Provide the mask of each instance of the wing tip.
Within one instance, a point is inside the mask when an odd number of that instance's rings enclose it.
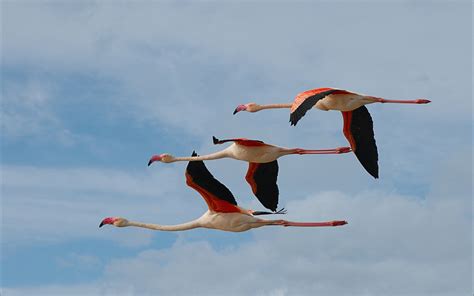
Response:
[[[379,179],[379,169],[378,164],[377,162],[373,163],[372,164],[359,159],[359,161],[368,174],[372,176],[375,179]]]
[[[295,118],[296,117],[292,115],[294,114],[290,114],[290,118],[289,123],[290,121],[290,126],[296,126],[296,124],[297,124],[299,120]]]
[[[193,175],[194,171],[198,168],[200,161],[188,161],[188,165],[187,163],[185,174]],[[198,155],[194,149],[191,155],[193,157],[199,156]],[[202,161],[201,162],[202,164]]]

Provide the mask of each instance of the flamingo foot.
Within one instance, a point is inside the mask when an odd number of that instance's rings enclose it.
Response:
[[[415,100],[417,104],[424,104],[431,103],[431,101],[426,99],[418,99],[416,100]]]
[[[352,151],[351,147],[339,147],[335,149],[338,154],[347,153],[348,153]]]
[[[331,226],[342,226],[348,224],[348,222],[346,221],[331,221],[330,224],[331,222]]]

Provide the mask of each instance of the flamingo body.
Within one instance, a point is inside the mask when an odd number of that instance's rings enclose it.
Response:
[[[215,229],[232,232],[241,232],[249,230],[255,228],[261,227],[265,225],[264,220],[257,218],[252,215],[238,212],[230,212],[224,213],[220,212],[208,211],[199,219],[200,226],[204,228]]]
[[[243,161],[255,163],[266,163],[274,161],[278,159],[279,157],[290,154],[288,150],[278,147],[266,144],[265,145],[253,146],[245,145],[237,142],[230,145],[227,149],[230,158]]]
[[[234,159],[254,163],[266,163],[274,161],[280,157],[286,155],[294,153],[293,149],[285,148],[267,144],[262,141],[243,138],[220,140],[214,137],[213,138],[213,144],[222,144],[228,142],[234,142],[226,149],[225,149],[227,156]]]
[[[325,111],[334,110],[345,112],[348,112],[356,109],[364,105],[377,102],[377,98],[370,96],[362,95],[345,90],[330,88],[318,88],[312,90],[306,91],[298,94],[290,108],[290,119],[291,125],[296,125],[299,120],[305,115],[307,111],[313,108]]]

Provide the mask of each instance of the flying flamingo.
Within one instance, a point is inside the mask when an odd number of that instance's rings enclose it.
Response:
[[[265,220],[255,217],[256,215],[275,214],[283,214],[286,212],[282,211],[276,213],[252,211],[239,207],[234,197],[227,187],[214,178],[202,161],[190,161],[186,169],[186,184],[199,192],[206,202],[208,209],[200,218],[186,223],[175,225],[161,225],[129,221],[120,217],[110,217],[103,219],[99,226],[110,224],[119,227],[123,227],[132,226],[164,231],[179,231],[188,230],[196,228],[206,228],[234,232],[239,232],[270,225],[306,227],[340,226],[348,223],[344,221],[308,222],[295,222],[283,220]],[[192,157],[196,157],[195,151]]]
[[[414,104],[426,104],[431,102],[425,99],[407,100],[389,100],[372,96],[363,95],[341,89],[329,88],[318,88],[300,93],[296,96],[293,103],[283,104],[277,104],[259,105],[255,103],[250,103],[237,106],[233,113],[234,115],[240,111],[257,112],[265,109],[286,108],[290,108],[290,124],[296,126],[297,122],[313,107],[324,111],[335,110],[342,111],[343,121],[344,119],[343,132],[356,156],[367,172],[375,178],[378,178],[378,153],[374,135],[372,119],[365,105],[373,103],[391,103]]]
[[[235,142],[225,149],[218,152],[207,155],[186,157],[175,157],[169,154],[153,155],[147,164],[150,165],[156,161],[167,163],[179,161],[196,161],[211,160],[225,158],[231,158],[249,162],[248,170],[245,178],[251,187],[253,192],[263,206],[273,211],[277,211],[278,197],[279,191],[277,186],[278,166],[277,159],[283,156],[293,154],[337,154],[346,153],[351,151],[351,147],[340,147],[333,149],[309,150],[298,148],[285,148],[267,144],[261,141],[242,138],[222,140],[213,137],[214,144],[222,144],[228,142]]]

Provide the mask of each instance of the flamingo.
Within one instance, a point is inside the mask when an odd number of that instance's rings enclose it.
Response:
[[[242,138],[220,140],[213,136],[213,144],[222,144],[228,142],[233,142],[233,144],[223,150],[208,155],[185,157],[175,157],[169,154],[153,155],[147,164],[149,166],[156,161],[167,163],[179,161],[195,161],[212,160],[224,158],[231,158],[248,162],[249,165],[245,179],[249,184],[254,194],[264,207],[275,212],[277,209],[279,190],[277,185],[278,167],[277,159],[283,156],[293,154],[337,154],[346,153],[351,151],[350,147],[340,147],[333,149],[311,150],[296,148],[287,148],[270,145],[258,140],[253,140]]]
[[[290,122],[294,127],[302,117],[313,107],[323,111],[338,110],[342,112],[343,120],[343,132],[357,158],[367,172],[375,178],[379,178],[378,157],[378,153],[373,130],[373,122],[369,112],[364,105],[375,103],[427,104],[432,101],[424,99],[408,100],[389,100],[377,97],[359,94],[345,90],[332,88],[318,88],[298,93],[293,103],[260,105],[253,103],[244,104],[237,106],[233,113],[234,115],[241,111],[256,112],[267,109],[286,108],[290,108]]]
[[[347,221],[307,222],[295,222],[283,220],[266,220],[258,218],[255,216],[270,214],[285,214],[285,210],[274,213],[249,210],[239,207],[234,197],[227,187],[214,178],[205,166],[203,161],[190,161],[187,166],[185,175],[186,177],[186,184],[196,190],[203,197],[209,209],[199,218],[186,223],[175,225],[161,225],[130,221],[124,218],[118,217],[108,217],[102,220],[99,227],[109,224],[118,227],[126,227],[131,226],[163,231],[179,231],[188,230],[196,228],[206,228],[234,232],[240,232],[264,226],[276,225],[281,226],[314,227],[339,226],[347,224]],[[192,157],[198,157],[194,151]]]

